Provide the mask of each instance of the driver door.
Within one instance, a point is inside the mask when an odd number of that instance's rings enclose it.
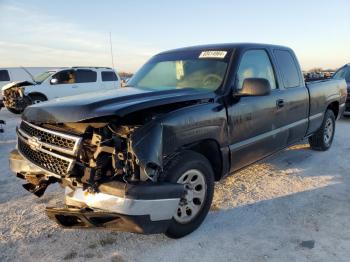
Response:
[[[76,83],[76,74],[75,70],[71,69],[67,69],[69,70],[63,70],[53,75],[51,79],[49,88],[48,93],[48,97],[52,98],[56,98],[74,95],[79,93],[79,89]]]
[[[264,96],[252,96],[240,97],[238,102],[234,103],[228,107],[228,116],[231,162],[231,172],[236,171],[273,153],[286,146],[287,142],[287,131],[282,129],[284,116],[284,108],[278,105],[278,101],[283,100],[283,90],[278,89],[274,69],[269,54],[265,49],[247,50],[243,53],[236,76],[236,80],[235,89],[241,89],[245,78],[263,78],[269,81],[271,88],[271,94]]]

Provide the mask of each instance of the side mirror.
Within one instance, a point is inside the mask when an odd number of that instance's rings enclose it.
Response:
[[[50,84],[53,85],[54,85],[58,83],[58,79],[54,78],[53,78],[50,80]]]
[[[241,96],[264,96],[270,94],[271,90],[271,88],[270,84],[268,80],[263,78],[248,78],[244,80],[242,88],[238,91],[238,95]]]

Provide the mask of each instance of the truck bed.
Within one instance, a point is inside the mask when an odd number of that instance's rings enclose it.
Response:
[[[345,80],[326,79],[328,80],[322,80],[310,82],[306,82],[306,86],[308,90],[309,94],[309,101],[310,105],[309,114],[309,123],[308,134],[310,134],[317,130],[321,126],[323,115],[326,110],[326,106],[334,101],[338,101],[339,97],[339,94],[341,94],[341,99],[340,105],[345,102],[346,98],[346,94],[342,94],[342,90],[346,90],[346,84]]]

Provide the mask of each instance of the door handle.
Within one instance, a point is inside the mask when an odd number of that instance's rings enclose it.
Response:
[[[282,99],[278,99],[276,102],[276,106],[277,108],[281,108],[284,107],[284,100]]]
[[[78,88],[78,86],[77,85],[73,85],[72,88]]]

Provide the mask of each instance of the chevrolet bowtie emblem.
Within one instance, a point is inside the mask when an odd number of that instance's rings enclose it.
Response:
[[[28,139],[28,144],[30,147],[32,149],[36,151],[41,148],[41,144],[42,145],[39,138],[35,137],[32,137]]]

